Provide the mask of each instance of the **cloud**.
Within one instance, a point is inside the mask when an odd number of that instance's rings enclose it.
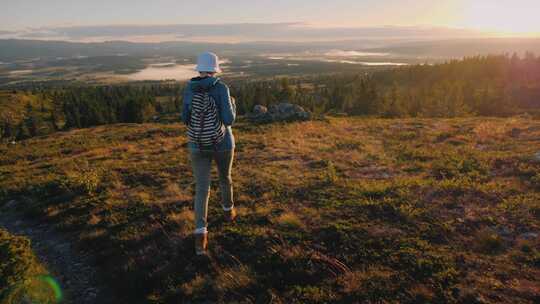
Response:
[[[263,23],[259,24],[207,24],[193,25],[189,24],[169,25],[123,25],[101,26],[83,26],[65,27],[49,28],[51,32],[73,39],[89,38],[94,37],[112,37],[135,36],[162,35],[175,35],[181,37],[220,36],[224,36],[241,35],[251,37],[259,35],[270,36],[274,33],[286,31],[294,23],[272,23],[266,24]]]
[[[16,36],[18,33],[14,31],[12,31],[0,30],[0,38],[10,38]]]

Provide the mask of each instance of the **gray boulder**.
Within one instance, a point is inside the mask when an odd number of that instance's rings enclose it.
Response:
[[[260,123],[268,123],[272,121],[272,118],[266,107],[261,105],[255,105],[253,110],[252,112],[247,114],[247,117],[250,121]]]
[[[299,106],[294,104],[282,102],[277,104],[271,105],[268,109],[261,105],[256,105],[251,113],[247,115],[248,119],[253,122],[260,123],[265,123],[283,121],[305,121],[311,119],[311,113]]]
[[[0,209],[3,209],[8,210],[14,208],[17,203],[15,200],[11,200],[9,201],[3,205]]]
[[[510,132],[510,136],[514,138],[516,138],[520,137],[520,136],[522,132],[522,130],[518,128],[512,128],[512,130]]]
[[[538,152],[534,155],[532,159],[534,160],[532,161],[539,162],[540,162],[540,151]]]
[[[521,238],[527,240],[534,240],[538,238],[539,234],[537,233],[531,232],[527,232],[529,233],[524,233],[520,235]]]
[[[268,111],[267,107],[260,105],[255,105],[253,110],[253,114],[258,115],[262,115],[268,112]]]

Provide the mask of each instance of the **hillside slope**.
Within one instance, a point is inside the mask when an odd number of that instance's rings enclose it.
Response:
[[[125,124],[70,131],[26,140],[14,146],[0,146],[0,204],[14,199],[18,210],[78,236],[77,248],[94,256],[99,268],[126,303],[199,303],[203,302],[280,303],[368,302],[377,303],[532,303],[539,300],[540,254],[540,163],[532,159],[540,149],[540,122],[521,118],[419,119],[390,120],[350,118],[332,118],[324,121],[258,126],[240,122],[235,131],[238,144],[233,176],[240,216],[236,224],[224,223],[217,195],[217,181],[214,173],[209,213],[210,257],[207,261],[193,256],[192,176],[185,146],[184,125]]]

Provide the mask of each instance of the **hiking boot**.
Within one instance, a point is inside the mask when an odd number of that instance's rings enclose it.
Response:
[[[237,216],[237,213],[235,208],[233,206],[233,208],[229,210],[225,210],[224,213],[225,213],[225,217],[226,221],[230,222],[234,222]]]
[[[195,235],[194,233],[195,241],[195,249],[196,255],[205,255],[207,251],[208,241],[208,233],[196,233]]]

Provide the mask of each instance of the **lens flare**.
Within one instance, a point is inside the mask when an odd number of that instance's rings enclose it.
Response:
[[[53,291],[56,303],[60,303],[62,301],[63,297],[62,289],[61,289],[60,285],[53,277],[49,276],[42,276],[38,278],[45,283],[46,283],[49,288]]]
[[[40,276],[37,276],[14,285],[6,294],[2,294],[2,304],[16,304],[25,303],[40,304],[44,303],[55,304],[59,304],[63,299],[63,294],[59,283],[52,277],[48,275],[44,275]]]

